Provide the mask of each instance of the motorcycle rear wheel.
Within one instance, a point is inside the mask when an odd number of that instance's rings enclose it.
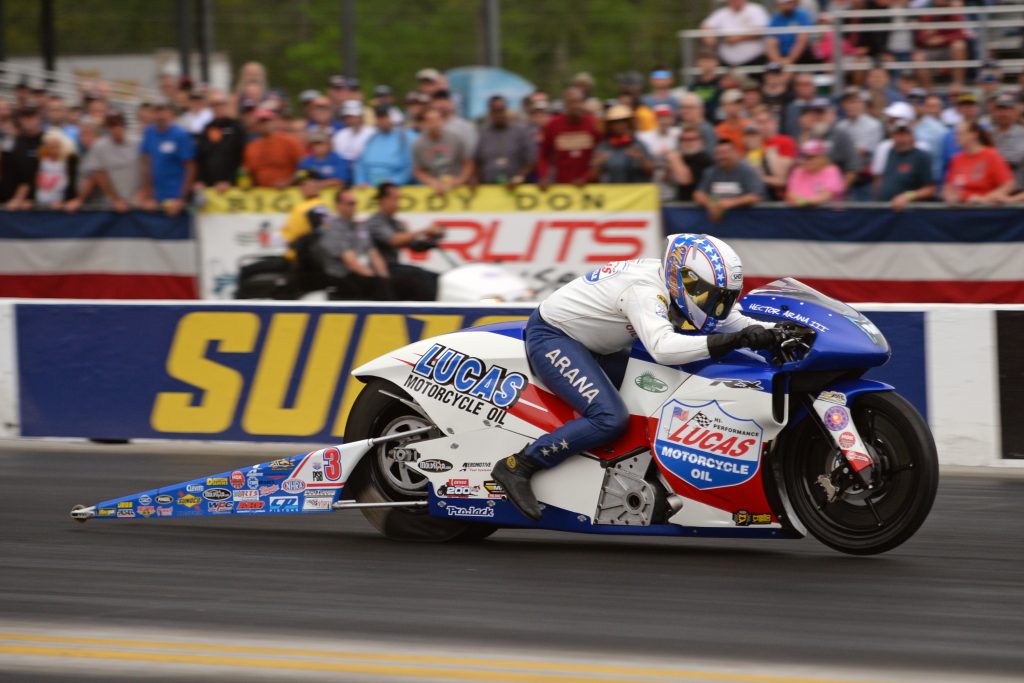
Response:
[[[938,487],[938,464],[935,444],[927,424],[908,401],[894,392],[873,392],[858,396],[849,408],[860,435],[878,461],[875,485],[872,490],[851,488],[829,504],[827,492],[818,481],[818,477],[831,471],[837,452],[818,427],[805,418],[782,449],[784,479],[788,497],[796,515],[812,535],[827,546],[848,554],[861,555],[877,554],[893,549],[907,540],[918,530],[930,511]]]
[[[359,502],[379,502],[427,500],[429,480],[394,459],[392,452],[393,448],[412,446],[415,442],[441,436],[440,432],[433,431],[377,445],[365,455],[353,474],[351,485]],[[405,392],[392,383],[382,380],[371,380],[358,396],[349,415],[345,432],[345,442],[352,442],[432,425],[428,418],[411,405],[412,401]],[[398,507],[394,508],[367,508],[361,510],[368,521],[381,533],[390,539],[434,542],[470,542],[484,539],[496,530],[495,525],[452,520],[431,516],[424,507]],[[405,398],[409,403],[398,400],[395,396]]]

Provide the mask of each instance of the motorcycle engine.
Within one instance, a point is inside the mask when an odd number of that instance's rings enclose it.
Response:
[[[651,524],[656,502],[655,488],[643,478],[651,461],[650,452],[645,452],[625,459],[606,469],[594,522],[596,524],[646,526]]]

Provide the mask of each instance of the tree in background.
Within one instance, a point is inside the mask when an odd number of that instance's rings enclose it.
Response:
[[[615,75],[634,68],[645,74],[654,64],[679,64],[678,30],[698,26],[712,4],[711,0],[506,0],[501,3],[502,65],[550,92],[558,92],[576,71],[589,71],[597,79],[597,95],[613,96]],[[301,89],[324,89],[329,75],[345,72],[341,60],[340,0],[214,0],[214,47],[229,56],[233,69],[249,60],[266,64],[272,85],[294,97]],[[415,71],[426,66],[444,69],[481,63],[481,0],[359,0],[355,1],[358,74],[367,93],[375,83],[388,83],[400,93],[412,88]],[[55,0],[58,55],[142,53],[175,46],[175,3],[171,0]],[[8,54],[15,56],[39,55],[38,26],[40,3],[5,3],[5,35]]]

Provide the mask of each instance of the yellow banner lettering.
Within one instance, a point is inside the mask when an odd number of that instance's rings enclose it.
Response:
[[[191,392],[162,392],[157,395],[151,414],[151,426],[158,432],[221,433],[231,426],[244,381],[242,375],[237,371],[206,358],[209,342],[218,342],[217,351],[221,353],[248,353],[252,351],[260,328],[260,320],[256,314],[244,312],[194,312],[185,316],[179,321],[166,365],[168,375],[197,388],[201,393],[198,403],[194,403],[195,395]]]
[[[260,359],[242,421],[242,427],[247,433],[298,436],[307,436],[319,432],[325,423],[355,321],[354,314],[322,314],[308,354],[293,407],[283,405],[291,378],[296,371],[296,364],[309,317],[306,313],[279,313],[274,315]]]

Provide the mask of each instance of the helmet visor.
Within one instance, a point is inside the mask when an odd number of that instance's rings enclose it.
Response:
[[[739,297],[741,291],[719,287],[706,282],[697,276],[693,271],[686,269],[683,273],[683,282],[685,290],[694,304],[708,317],[717,320],[723,320],[728,316]]]

